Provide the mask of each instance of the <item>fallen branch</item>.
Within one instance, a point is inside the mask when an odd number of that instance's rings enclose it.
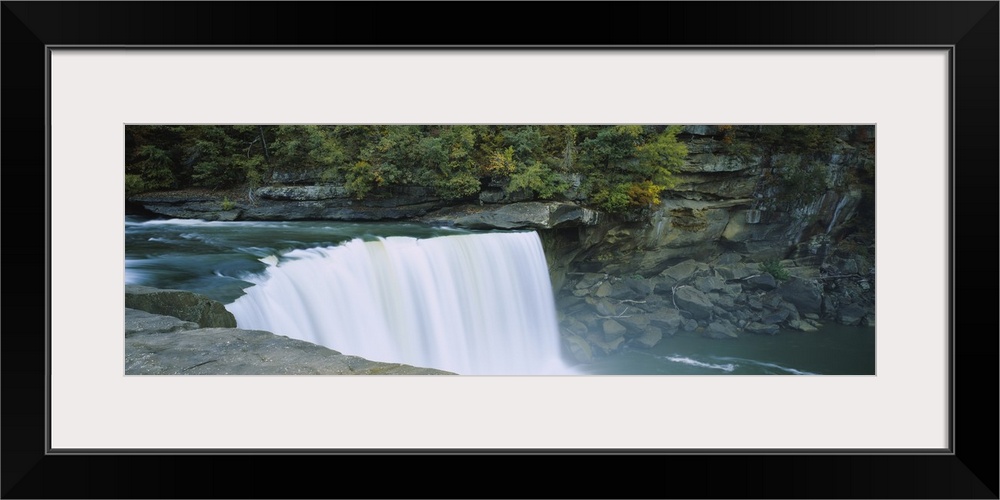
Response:
[[[606,319],[616,318],[627,317],[632,317],[632,315],[625,316],[624,314],[628,311],[629,307],[627,305],[626,307],[622,312],[618,314],[613,316],[609,316],[597,315],[598,317]]]

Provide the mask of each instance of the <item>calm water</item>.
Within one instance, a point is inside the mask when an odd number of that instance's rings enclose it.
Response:
[[[209,222],[190,220],[150,220],[128,217],[125,224],[126,283],[194,291],[230,305],[258,281],[270,266],[294,258],[298,250],[337,246],[356,238],[372,242],[381,237],[400,236],[425,238],[478,232],[405,223],[272,222]],[[875,375],[875,330],[871,328],[830,325],[812,333],[782,332],[773,336],[746,335],[734,340],[706,339],[691,333],[665,338],[651,350],[628,350],[575,369],[580,373],[596,375],[622,374],[635,375],[675,374],[680,375],[736,375],[767,374],[800,375]]]

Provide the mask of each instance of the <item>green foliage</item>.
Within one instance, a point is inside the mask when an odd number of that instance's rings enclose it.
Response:
[[[687,149],[676,138],[676,127],[638,125],[269,125],[193,126],[126,126],[126,152],[127,196],[138,192],[194,186],[221,189],[243,186],[252,187],[272,182],[272,172],[319,172],[321,181],[343,185],[355,199],[390,195],[399,186],[431,187],[442,198],[457,199],[474,196],[486,181],[513,190],[530,190],[542,200],[557,197],[569,189],[567,178],[579,179],[573,190],[588,204],[619,213],[656,204],[662,191],[672,186],[671,172],[683,164]]]
[[[508,178],[513,174],[517,167],[514,157],[514,148],[510,146],[505,149],[489,153],[487,160],[482,169],[484,174],[497,178]]]
[[[776,184],[778,188],[777,199],[786,205],[793,206],[801,205],[804,201],[813,199],[822,193],[828,188],[827,181],[827,169],[820,162],[808,161],[797,155],[786,155],[775,162],[775,168]]]
[[[126,199],[130,198],[142,192],[146,191],[144,182],[140,174],[125,174],[125,195]]]
[[[453,176],[439,179],[435,186],[437,193],[445,199],[455,199],[467,197],[477,193],[480,189],[480,180],[467,172],[463,172]]]
[[[357,199],[364,199],[369,193],[385,184],[385,179],[380,167],[374,166],[368,162],[363,160],[355,163],[347,173],[347,182],[345,186],[348,192]]]
[[[229,199],[228,196],[227,196],[222,199],[221,206],[222,210],[227,211],[233,210],[236,206],[234,202]]]
[[[655,184],[648,180],[637,183],[629,183],[626,190],[629,200],[630,205],[639,207],[644,206],[650,206],[659,204],[661,191],[665,190],[665,186]]]
[[[776,260],[768,260],[759,264],[759,271],[768,273],[777,280],[782,281],[789,279],[791,276],[788,270],[784,268],[780,261]]]
[[[620,184],[608,189],[603,189],[595,193],[592,200],[600,209],[609,213],[624,213],[630,206],[630,200],[628,192],[629,188],[628,184]]]
[[[547,199],[551,198],[556,194],[563,191],[568,187],[568,183],[561,180],[556,173],[540,162],[536,161],[520,169],[510,177],[510,182],[508,186],[508,190],[513,192],[523,189],[530,189],[542,199]]]
[[[165,150],[151,144],[140,146],[135,154],[136,160],[126,172],[130,171],[141,178],[141,183],[132,182],[133,189],[137,187],[143,190],[159,190],[171,188],[174,184],[173,165],[173,160]]]

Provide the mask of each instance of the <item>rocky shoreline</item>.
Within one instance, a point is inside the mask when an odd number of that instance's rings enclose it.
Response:
[[[856,273],[829,275],[814,267],[790,267],[788,279],[778,279],[755,263],[743,262],[741,256],[729,253],[707,263],[691,259],[683,261],[650,278],[639,276],[619,276],[603,273],[572,273],[555,296],[564,348],[573,362],[588,363],[599,357],[610,355],[626,347],[644,349],[652,348],[663,339],[681,333],[688,333],[721,340],[733,340],[745,335],[773,335],[783,330],[815,333],[825,322],[854,326],[875,326],[873,268],[864,263]],[[845,267],[858,267],[856,260]]]

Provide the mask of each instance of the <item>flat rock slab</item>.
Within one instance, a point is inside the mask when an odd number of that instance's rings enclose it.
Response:
[[[228,328],[202,328],[166,333],[134,333],[125,337],[125,375],[395,375],[450,374],[444,371],[401,364],[376,362],[355,356],[344,355],[329,348],[263,331]]]
[[[154,314],[172,316],[182,320],[194,322],[203,327],[213,327],[232,328],[237,327],[235,317],[221,303],[190,291],[163,289],[134,285],[125,285],[125,307],[144,311]]]

